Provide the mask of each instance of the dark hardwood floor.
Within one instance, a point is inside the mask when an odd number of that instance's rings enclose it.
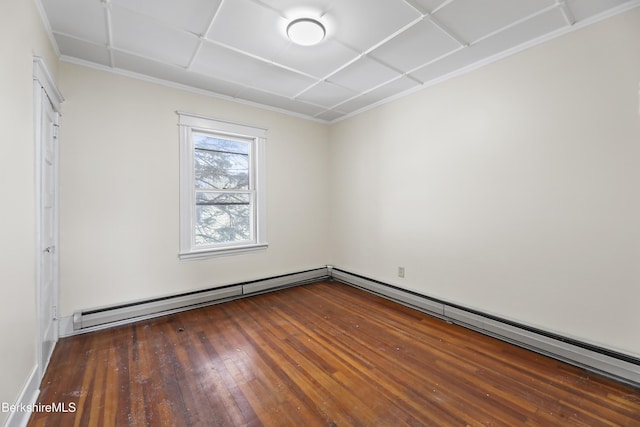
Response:
[[[59,341],[41,387],[39,403],[76,405],[76,412],[56,413],[33,413],[29,426],[378,426],[525,426],[640,426],[640,390],[440,320],[336,282],[324,282],[284,290],[93,333],[66,338]]]

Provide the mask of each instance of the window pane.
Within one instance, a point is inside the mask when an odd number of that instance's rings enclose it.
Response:
[[[195,187],[199,189],[249,189],[249,142],[224,139],[215,137],[209,134],[194,132],[193,136],[195,151],[194,155]]]
[[[249,159],[248,155],[196,149],[194,155],[195,188],[199,189],[249,189]]]
[[[196,201],[195,242],[197,246],[252,240],[250,228],[251,222],[250,194],[244,193],[220,193],[212,192],[208,193],[196,192]]]
[[[194,132],[193,134],[194,144],[194,148],[215,151],[219,151],[249,155],[249,143],[245,141],[239,141],[217,138],[212,135]]]

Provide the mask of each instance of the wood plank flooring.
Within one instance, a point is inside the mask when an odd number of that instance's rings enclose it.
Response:
[[[337,282],[323,282],[257,296],[89,334],[62,339],[57,346],[41,387],[39,403],[75,405],[75,412],[33,413],[29,426],[405,426],[567,426],[640,426],[640,390],[448,323]]]

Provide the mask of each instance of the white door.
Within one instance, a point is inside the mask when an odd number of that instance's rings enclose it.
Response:
[[[41,89],[41,109],[39,153],[39,169],[40,181],[39,185],[40,249],[38,289],[38,315],[39,345],[38,364],[40,368],[40,374],[43,375],[58,337],[57,311],[58,301],[58,220],[57,216],[58,160],[58,129],[59,115],[54,109],[45,91]]]

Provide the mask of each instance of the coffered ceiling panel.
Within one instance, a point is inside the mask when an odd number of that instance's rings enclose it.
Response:
[[[456,0],[447,4],[434,14],[435,18],[460,37],[468,42],[473,42],[496,31],[503,29],[514,23],[532,16],[557,3],[555,0],[475,0]]]
[[[313,84],[314,80],[309,77],[237,52],[217,45],[207,43],[200,50],[196,60],[193,64],[192,70],[201,74],[208,75],[256,89],[263,90],[291,98]]]
[[[230,97],[234,97],[245,88],[241,85],[236,84],[207,75],[194,73],[184,74],[183,68],[159,62],[123,52],[116,51],[114,54],[114,62],[119,69],[123,69],[151,77],[206,91],[213,91],[218,94]]]
[[[98,45],[94,43],[59,33],[54,36],[60,50],[68,55],[76,58],[80,58],[84,61],[101,65],[108,66],[110,65],[110,54],[109,50],[105,44]]]
[[[108,42],[108,25],[105,12],[105,8],[98,2],[92,2],[84,0],[57,0],[53,2],[43,1],[43,7],[51,26],[55,33],[68,35],[83,40],[101,45],[106,46]]]
[[[409,0],[407,1],[423,13],[427,14],[428,13],[434,13],[436,10],[450,2],[447,0]]]
[[[357,96],[357,92],[329,82],[321,82],[298,96],[298,99],[317,105],[330,108],[351,98]]]
[[[401,74],[384,65],[379,62],[365,56],[339,71],[328,80],[356,91],[361,92],[369,90],[393,79],[401,76]]]
[[[385,100],[389,98],[406,92],[418,88],[419,84],[416,80],[403,76],[378,87],[371,91],[358,96],[338,105],[336,108],[347,113],[351,113],[362,109]]]
[[[451,37],[429,19],[424,19],[393,39],[374,50],[370,55],[404,72],[408,72],[423,64],[430,62],[443,55],[462,47],[461,43]]]
[[[218,41],[226,45],[265,59],[270,60],[279,52],[285,49],[290,42],[285,35],[286,21],[275,11],[251,0],[234,0],[223,2],[213,23],[210,30],[207,34],[207,39]]]
[[[198,35],[204,34],[213,16],[222,0],[191,0],[169,1],[143,0],[111,0],[112,5],[119,8],[124,8],[137,13],[147,16],[167,25]]]
[[[291,43],[275,57],[275,62],[321,79],[333,73],[342,67],[358,58],[360,54],[356,51],[342,44],[334,39],[329,39],[324,42],[315,46],[302,46]]]
[[[292,16],[300,13],[307,13],[310,11],[326,12],[335,1],[336,0],[317,0],[311,1],[289,0],[257,0],[257,2],[273,9],[273,10],[284,11],[288,18],[294,18],[298,16]]]
[[[302,115],[311,116],[315,116],[327,110],[325,107],[317,106],[287,97],[276,96],[271,93],[262,92],[252,89],[245,89],[237,97],[237,99],[267,105],[271,105],[275,107],[290,111],[294,111]]]
[[[639,0],[271,0],[36,0],[41,3],[62,59],[166,83],[187,86],[218,96],[235,99],[322,121],[334,121],[480,66],[546,40],[640,5]],[[314,46],[299,46],[287,37],[287,26],[297,18],[313,18],[324,26],[325,38]]]
[[[421,17],[421,13],[402,0],[335,0],[326,14],[327,20],[330,25],[329,29],[336,39],[361,51],[365,51],[391,37],[405,27]]]
[[[194,51],[200,40],[194,35],[161,23],[146,15],[131,12],[126,9],[114,8],[111,12],[111,17],[113,36],[113,48],[125,50],[139,55],[182,66],[187,66]]]
[[[344,116],[344,112],[339,111],[327,110],[317,115],[318,118],[325,121],[330,122],[338,119]]]
[[[374,102],[378,102],[390,97],[398,95],[412,89],[419,87],[419,83],[414,79],[404,76],[395,80],[394,80],[367,93],[366,96]],[[340,108],[342,108],[341,104]]]
[[[464,49],[459,50],[438,61],[427,65],[411,73],[412,77],[421,82],[428,82],[433,81],[468,66],[491,57],[528,41],[562,28],[566,23],[564,16],[559,9],[551,9],[528,20],[518,25],[510,27]]]
[[[588,18],[616,7],[622,6],[628,2],[624,0],[568,0],[567,2],[568,8],[572,13],[576,21],[579,22]]]

